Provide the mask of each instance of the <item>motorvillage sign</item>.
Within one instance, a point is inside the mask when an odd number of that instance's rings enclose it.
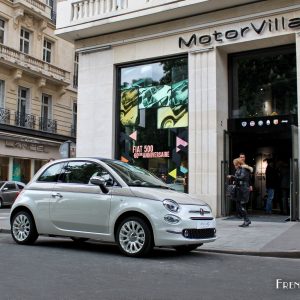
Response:
[[[266,19],[259,22],[250,22],[249,25],[242,27],[238,29],[232,29],[225,31],[219,31],[215,30],[212,34],[206,34],[198,36],[194,34],[188,39],[184,39],[183,37],[179,37],[179,48],[197,46],[199,45],[204,46],[208,46],[214,43],[222,43],[225,41],[236,40],[241,38],[245,38],[250,32],[255,32],[258,36],[266,32],[272,32],[285,30],[290,29],[295,30],[300,29],[300,18],[294,18],[288,19],[284,17],[277,17],[272,19]]]

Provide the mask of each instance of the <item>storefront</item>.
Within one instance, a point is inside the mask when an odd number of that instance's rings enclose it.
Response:
[[[117,33],[76,42],[80,55],[80,80],[79,87],[77,153],[81,156],[94,155],[113,157],[134,163],[149,169],[168,183],[181,185],[180,190],[196,195],[210,204],[217,215],[228,215],[233,209],[224,197],[225,176],[232,171],[231,160],[242,152],[246,153],[248,162],[255,167],[255,186],[258,194],[251,204],[253,208],[263,211],[263,198],[266,190],[262,187],[265,166],[262,162],[266,158],[272,158],[289,168],[290,204],[293,208],[293,219],[299,218],[299,168],[298,164],[299,152],[298,122],[299,116],[299,93],[300,45],[300,7],[276,4],[267,2],[264,7],[257,4],[249,5],[246,10],[232,9],[186,18],[155,26]],[[90,116],[90,123],[83,121]]]
[[[0,132],[0,180],[13,180],[28,183],[35,173],[51,158],[60,158],[59,149],[61,143],[44,139],[41,139],[14,134],[9,134],[4,132]]]

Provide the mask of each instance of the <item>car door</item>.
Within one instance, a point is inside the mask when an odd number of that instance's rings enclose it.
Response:
[[[14,182],[8,182],[6,183],[5,183],[2,189],[2,195],[3,203],[6,205],[12,205],[17,195],[17,191],[18,191]]]
[[[102,192],[99,186],[96,186],[90,183],[90,178],[96,174],[109,174],[102,166],[95,162],[86,160],[80,161],[70,161],[64,168],[64,170],[60,179],[53,189],[52,197],[50,205],[50,215],[51,221],[57,229],[69,234],[73,232],[79,232],[107,234],[108,230],[109,217],[111,201],[111,193],[106,194]]]

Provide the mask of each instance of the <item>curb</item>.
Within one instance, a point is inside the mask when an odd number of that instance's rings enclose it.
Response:
[[[219,253],[224,254],[240,255],[255,256],[268,257],[283,258],[290,258],[299,259],[300,257],[300,251],[295,250],[285,251],[261,252],[257,251],[237,250],[230,250],[210,249],[199,249],[196,251],[201,252]]]

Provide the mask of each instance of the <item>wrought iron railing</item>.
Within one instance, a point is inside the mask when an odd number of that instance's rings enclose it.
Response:
[[[70,124],[72,123],[62,121],[60,122],[54,119],[44,118],[34,115],[16,111],[16,112],[0,107],[0,125],[7,125],[20,127],[32,130],[36,130],[53,134],[58,134],[67,136],[76,137],[76,126]]]
[[[22,113],[23,112],[15,112],[15,125],[21,127],[29,128],[31,129],[35,129],[36,119],[36,118],[34,115]]]
[[[10,110],[2,108],[0,108],[0,123],[3,124],[9,124],[10,122]]]
[[[56,133],[57,131],[57,121],[55,120],[40,117],[39,120],[39,130],[48,132],[52,133]]]

